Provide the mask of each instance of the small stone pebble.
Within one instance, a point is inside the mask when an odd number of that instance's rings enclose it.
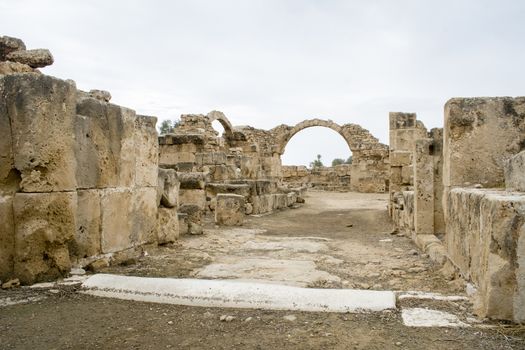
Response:
[[[403,344],[400,342],[396,342],[395,344],[396,346],[400,346]]]
[[[296,320],[298,318],[294,315],[287,315],[283,317],[285,320],[290,321],[292,322]]]
[[[2,284],[1,287],[3,289],[10,289],[15,287],[19,287],[20,286],[20,282],[19,279],[12,279]]]
[[[173,323],[173,321],[168,321],[167,323],[170,325],[174,324]]]
[[[252,320],[252,317],[248,317],[243,321],[248,322]]]
[[[234,320],[235,317],[228,315],[223,315],[220,317],[220,321],[226,322],[230,322]]]

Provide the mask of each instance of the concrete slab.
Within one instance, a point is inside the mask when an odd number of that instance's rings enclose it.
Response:
[[[343,289],[312,289],[272,284],[239,282],[239,281],[156,278],[136,277],[102,274],[96,274],[87,279],[82,285],[82,293],[96,296],[139,301],[193,306],[212,307],[223,307],[322,312],[354,312],[377,311],[395,308],[395,296],[393,292]]]

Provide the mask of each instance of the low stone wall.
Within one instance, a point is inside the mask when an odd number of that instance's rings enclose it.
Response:
[[[474,282],[479,289],[476,301],[476,310],[481,316],[499,319],[513,320],[517,322],[525,322],[525,193],[513,193],[484,189],[462,188],[454,188],[447,195],[447,225],[446,246],[449,258],[459,269],[465,278]]]
[[[293,187],[306,186],[315,189],[327,191],[335,191],[346,192],[351,191],[351,180],[352,166],[348,164],[344,164],[333,167],[318,167],[311,169],[309,169],[304,166],[282,166],[283,184]]]
[[[129,251],[138,246],[156,241],[157,209],[157,181],[158,147],[155,126],[156,118],[139,116],[132,110],[112,104],[77,90],[74,83],[37,73],[0,75],[0,212],[2,216],[0,234],[0,280],[15,276],[25,284],[66,276],[73,265],[84,266],[97,259],[104,258],[109,262],[115,253]]]

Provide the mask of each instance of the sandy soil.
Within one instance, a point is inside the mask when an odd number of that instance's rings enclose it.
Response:
[[[354,314],[312,313],[242,309],[203,308],[143,303],[91,297],[77,293],[78,286],[59,285],[41,289],[21,288],[0,292],[0,349],[163,349],[172,348],[195,349],[394,349],[525,349],[523,328],[485,321],[474,321],[469,301],[439,301],[408,299],[399,302],[399,307],[420,307],[446,311],[456,315],[471,326],[464,328],[415,328],[403,326],[399,310],[376,313]],[[371,195],[311,192],[304,207],[260,217],[250,217],[242,228],[219,229],[210,223],[203,236],[183,237],[174,245],[147,250],[149,254],[132,265],[112,267],[102,272],[147,276],[214,278],[230,278],[280,283],[310,287],[432,291],[448,295],[465,296],[462,281],[447,281],[425,255],[420,254],[408,238],[390,234],[391,228],[386,211],[386,198],[382,195]],[[231,322],[219,321],[222,314],[235,317]]]

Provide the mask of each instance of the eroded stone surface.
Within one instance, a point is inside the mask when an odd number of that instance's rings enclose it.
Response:
[[[14,268],[14,274],[25,284],[40,281],[52,280],[65,275],[72,269],[67,245],[73,238],[76,226],[77,196],[76,192],[61,192],[59,193],[17,193],[14,197],[13,207],[14,211],[14,218],[16,223],[15,244],[16,252]]]
[[[233,226],[238,226],[243,224],[245,213],[245,197],[240,195],[230,194],[217,194],[217,204],[215,210],[215,221],[218,225]]]
[[[54,59],[50,51],[46,49],[33,49],[31,50],[20,50],[11,52],[6,55],[6,59],[12,61],[20,63],[25,64],[33,68],[41,68],[46,66],[53,65]]]

